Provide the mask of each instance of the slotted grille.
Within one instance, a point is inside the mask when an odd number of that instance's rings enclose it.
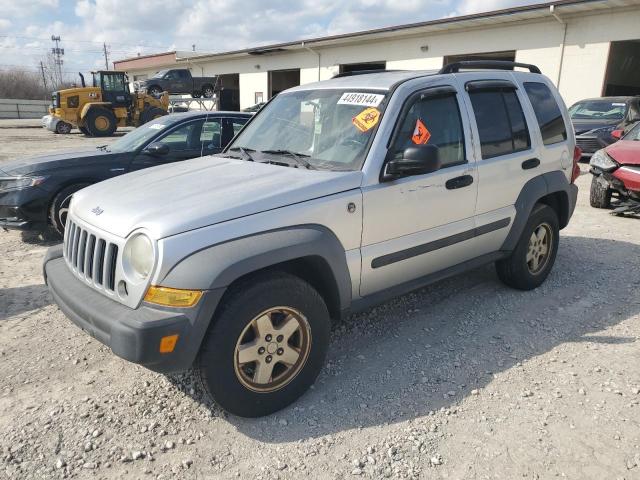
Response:
[[[602,148],[602,147],[596,138],[584,138],[576,137],[576,144],[585,152],[594,152]]]
[[[68,266],[80,277],[91,283],[97,288],[113,292],[115,287],[116,271],[119,248],[117,244],[110,242],[81,226],[68,217],[64,239],[63,252]]]

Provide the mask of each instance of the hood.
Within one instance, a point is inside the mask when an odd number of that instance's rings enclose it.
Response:
[[[617,162],[622,165],[640,165],[640,141],[624,140],[620,140],[606,148],[606,153],[610,156]]]
[[[71,210],[73,215],[98,228],[124,238],[137,228],[145,228],[157,239],[206,226],[361,187],[362,172],[334,172],[293,168],[221,157],[210,156],[152,168],[117,177],[91,186],[82,190],[74,195]],[[92,210],[100,212],[97,216]]]
[[[618,126],[621,122],[621,120],[605,120],[601,119],[589,120],[572,119],[572,124],[576,135],[580,135],[595,129],[598,129],[606,127],[614,127]]]
[[[61,167],[63,163],[65,167],[71,167],[78,162],[86,166],[89,163],[97,163],[116,154],[95,149],[84,151],[72,151],[55,154],[23,158],[0,164],[0,169],[6,174],[12,176],[27,175],[46,171],[50,169]]]

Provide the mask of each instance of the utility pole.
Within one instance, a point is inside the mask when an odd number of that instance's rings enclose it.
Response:
[[[110,70],[109,69],[108,52],[106,42],[103,42],[103,47],[105,62],[106,70]]]
[[[59,48],[59,42],[61,41],[61,37],[52,35],[51,39],[55,44],[55,48],[52,48],[52,53],[54,56],[54,61],[57,69],[58,77],[58,81],[60,85],[62,82],[62,66],[63,62],[62,57],[64,54],[64,48]]]
[[[44,66],[42,61],[40,61],[40,68],[42,75],[43,82],[45,91],[46,92],[48,93],[46,78],[44,70]]]

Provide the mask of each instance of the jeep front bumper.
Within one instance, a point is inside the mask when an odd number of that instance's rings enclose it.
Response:
[[[198,304],[194,308],[174,309],[167,309],[143,303],[135,310],[114,301],[88,286],[72,274],[62,256],[62,245],[48,249],[44,262],[45,281],[55,301],[66,316],[74,323],[102,343],[110,347],[113,353],[124,359],[161,373],[180,371],[190,368],[194,361],[207,328],[224,289],[207,291]],[[160,344],[162,337],[178,334],[178,340],[172,353],[160,353]]]

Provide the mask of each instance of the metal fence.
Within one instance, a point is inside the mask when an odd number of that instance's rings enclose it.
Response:
[[[48,112],[49,101],[45,100],[32,100],[10,99],[0,99],[0,119],[38,119],[47,114]]]

